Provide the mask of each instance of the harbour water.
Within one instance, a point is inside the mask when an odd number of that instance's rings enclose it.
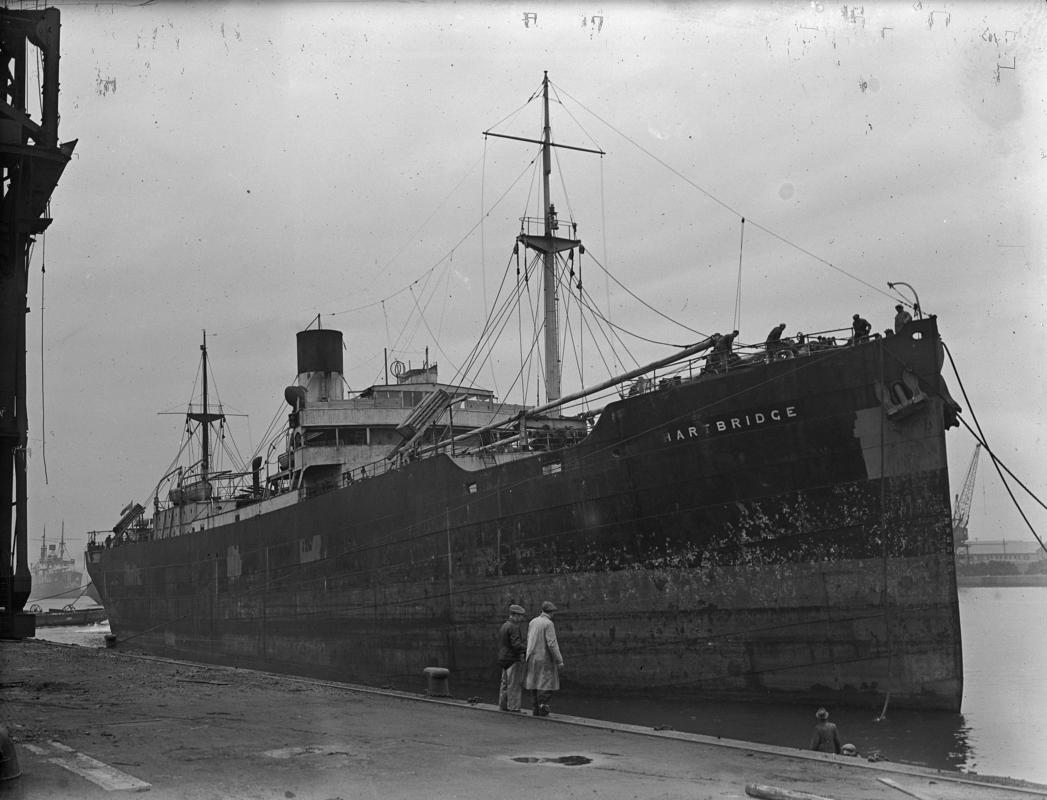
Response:
[[[861,755],[879,754],[891,761],[959,771],[1009,777],[1047,784],[1047,761],[1044,757],[1047,726],[1047,587],[960,588],[960,609],[964,643],[964,696],[961,714],[909,711],[887,707],[885,718],[877,722],[880,710],[830,709],[844,741],[855,744]],[[591,697],[570,692],[569,682],[554,700],[554,711],[589,717],[792,747],[805,747],[814,723],[813,708],[774,704],[651,701],[625,697]],[[92,647],[103,647],[107,623],[79,628],[40,628],[38,638]],[[496,701],[497,687],[458,687],[451,681],[456,697],[480,696],[484,702]],[[561,641],[569,670],[570,641]]]

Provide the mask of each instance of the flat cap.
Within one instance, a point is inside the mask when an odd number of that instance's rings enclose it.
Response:
[[[543,612],[554,612],[558,610],[556,606],[552,602],[548,601],[543,601],[541,608]]]
[[[509,608],[509,612],[513,614],[524,614],[526,613],[525,609],[521,606],[516,604],[512,604]]]

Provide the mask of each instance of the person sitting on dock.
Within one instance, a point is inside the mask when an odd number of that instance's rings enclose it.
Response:
[[[819,708],[816,713],[817,721],[813,731],[810,747],[813,751],[841,754],[841,745],[837,727],[834,723],[828,721],[829,714],[825,708]]]

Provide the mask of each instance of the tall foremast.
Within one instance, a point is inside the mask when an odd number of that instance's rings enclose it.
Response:
[[[557,306],[558,298],[558,289],[555,271],[555,252],[547,247],[543,251],[543,287],[547,401],[559,400],[561,391],[561,378]],[[548,90],[548,76],[546,71],[543,76],[543,187],[544,233],[547,243],[558,227],[550,192],[551,158],[551,133]],[[572,247],[581,243],[574,240],[569,240]]]
[[[558,147],[603,155],[605,151],[561,144],[552,142],[549,106],[549,80],[547,70],[543,75],[542,89],[543,103],[543,132],[541,141],[485,131],[485,135],[536,143],[542,146],[543,179],[542,184],[542,203],[543,215],[540,234],[530,233],[525,225],[516,241],[543,255],[543,286],[545,377],[546,403],[553,403],[561,399],[561,357],[559,343],[558,312],[558,282],[556,272],[556,254],[581,247],[581,240],[557,236],[559,224],[555,207],[551,200],[550,185],[552,147]]]

